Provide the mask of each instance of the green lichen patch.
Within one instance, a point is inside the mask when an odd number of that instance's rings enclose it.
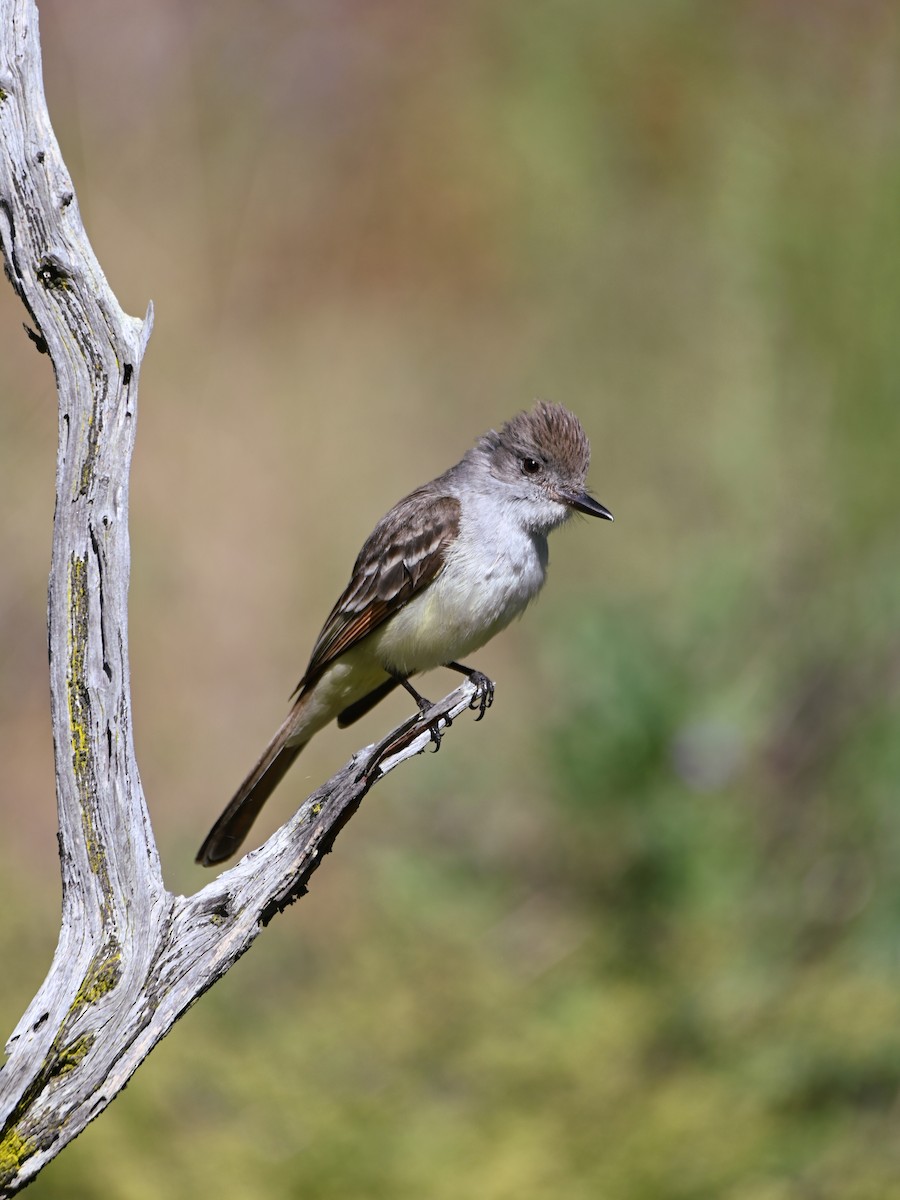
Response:
[[[117,943],[113,942],[107,944],[92,961],[72,1004],[69,1015],[73,1015],[86,1005],[93,1004],[115,987],[121,975],[121,954]]]
[[[70,620],[69,631],[69,657],[67,679],[67,691],[74,773],[81,793],[89,787],[91,780],[91,766],[89,728],[89,697],[86,684],[86,669],[89,606],[88,593],[87,560],[73,555],[70,560],[68,595]]]
[[[0,1143],[0,1187],[4,1187],[15,1178],[21,1169],[22,1165],[38,1148],[37,1143],[34,1139],[20,1137],[17,1129],[13,1127],[7,1130]]]
[[[51,1075],[60,1076],[65,1075],[77,1067],[87,1054],[93,1044],[96,1036],[92,1033],[85,1033],[61,1048],[57,1055],[51,1071]]]
[[[92,746],[90,737],[91,715],[91,702],[87,684],[87,665],[89,614],[88,568],[86,559],[72,554],[69,565],[68,592],[69,626],[68,649],[67,696],[73,772],[78,792],[85,843],[90,868],[100,883],[104,896],[109,896],[111,892],[105,848],[97,832],[95,817],[97,800]]]
[[[87,443],[80,473],[78,495],[87,496],[93,482],[100,435],[103,427],[102,410],[95,390],[92,410],[87,422]],[[96,377],[95,386],[102,386],[105,393],[108,382],[104,373],[102,379]],[[94,367],[98,373],[101,367],[97,363]]]
[[[47,290],[56,291],[67,290],[69,285],[69,275],[59,264],[49,257],[44,257],[39,262],[36,273],[39,281]]]

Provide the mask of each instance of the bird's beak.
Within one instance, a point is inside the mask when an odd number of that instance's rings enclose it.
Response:
[[[582,513],[612,521],[614,520],[613,514],[602,504],[585,492],[560,492],[557,497],[561,502]]]

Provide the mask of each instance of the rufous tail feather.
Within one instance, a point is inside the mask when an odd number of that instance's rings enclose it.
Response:
[[[211,829],[196,855],[196,861],[203,866],[213,866],[230,858],[240,847],[250,830],[263,805],[280,782],[307,742],[288,745],[287,740],[296,724],[292,714],[279,730]]]

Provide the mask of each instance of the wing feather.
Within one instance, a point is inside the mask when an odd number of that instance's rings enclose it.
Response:
[[[439,575],[444,565],[447,548],[458,534],[460,505],[454,496],[433,494],[429,488],[418,489],[402,500],[379,522],[363,546],[356,561],[350,581],[328,617],[316,642],[307,669],[296,690],[310,686],[331,663],[383,623]]]

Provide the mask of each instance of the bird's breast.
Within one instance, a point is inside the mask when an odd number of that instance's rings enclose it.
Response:
[[[522,612],[544,583],[547,564],[546,541],[514,527],[504,531],[480,522],[462,522],[457,540],[449,547],[444,567],[436,579],[372,635],[378,657],[390,669],[406,674],[426,670],[463,657],[482,646]]]

